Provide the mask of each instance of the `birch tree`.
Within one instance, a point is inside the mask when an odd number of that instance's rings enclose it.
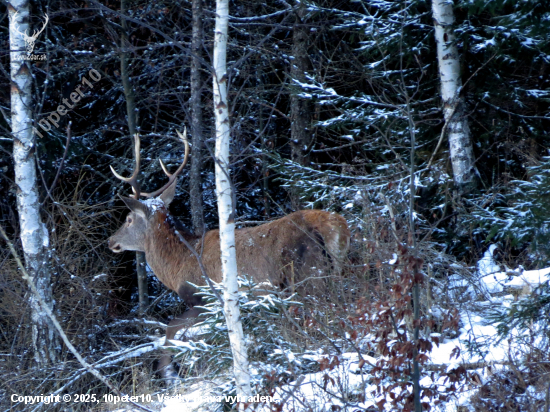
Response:
[[[460,95],[462,84],[461,80],[459,56],[455,41],[455,37],[453,27],[455,20],[452,0],[432,0],[433,21],[435,28],[435,36],[437,44],[437,53],[441,86],[441,95],[443,103],[443,110],[445,121],[445,128],[448,134],[451,161],[453,170],[454,181],[460,192],[465,193],[476,187],[475,161],[468,122],[465,113],[463,100]]]
[[[226,62],[228,31],[228,0],[216,0],[215,32],[213,58],[214,62],[213,87],[216,137],[215,160],[216,191],[218,207],[220,242],[223,278],[224,300],[224,310],[233,358],[233,365],[237,391],[237,395],[242,399],[246,399],[251,395],[250,380],[247,351],[244,338],[238,303],[238,295],[237,268],[235,248],[235,221],[233,199],[233,193],[230,179],[229,160],[230,126],[227,95],[227,85],[228,79],[226,67]],[[244,404],[240,402],[239,409],[244,411]]]
[[[17,207],[19,218],[20,237],[27,269],[43,301],[51,310],[53,306],[49,250],[49,236],[46,226],[41,220],[35,157],[36,144],[34,140],[33,127],[32,75],[29,61],[24,60],[26,43],[22,33],[30,32],[29,0],[15,0],[8,4],[9,13],[11,102],[11,127],[13,138],[13,156],[17,197]],[[57,358],[56,352],[57,338],[53,328],[40,304],[38,299],[34,294],[30,294],[32,335],[35,361],[41,366],[56,362]]]

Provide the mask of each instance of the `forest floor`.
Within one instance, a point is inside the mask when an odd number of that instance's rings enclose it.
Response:
[[[450,285],[471,302],[460,309],[461,326],[458,336],[451,338],[440,337],[440,344],[433,347],[430,361],[425,368],[429,370],[451,370],[461,365],[468,370],[468,380],[450,400],[431,409],[444,412],[462,412],[479,410],[480,397],[487,396],[482,402],[492,402],[498,410],[499,396],[503,398],[502,404],[518,401],[518,397],[531,397],[530,404],[544,405],[547,394],[548,379],[543,376],[533,379],[525,379],[525,358],[537,345],[537,337],[529,332],[511,331],[506,339],[498,339],[498,324],[492,320],[491,314],[510,307],[539,285],[550,280],[550,268],[526,271],[521,268],[503,270],[491,259],[495,246],[491,246],[477,265],[477,285],[458,277],[450,279]],[[370,383],[369,371],[380,359],[362,354],[350,352],[341,354],[338,366],[318,372],[301,375],[297,381],[291,382],[277,389],[273,398],[276,403],[283,401],[283,411],[353,411],[360,410],[375,411],[382,395],[377,394],[375,385]],[[155,412],[208,411],[219,410],[221,405],[218,388],[224,381],[223,375],[212,380],[204,379],[194,384],[172,388],[163,394],[153,394],[153,402],[146,406]],[[494,381],[496,376],[513,372],[523,388],[518,389],[518,385],[500,387],[501,394],[495,393]],[[421,386],[428,386],[434,383],[443,391],[451,384],[447,381],[431,382],[430,373],[424,373]],[[253,403],[255,410],[265,412],[273,410],[274,404],[262,401]],[[123,409],[112,408],[117,411],[137,410],[130,407]]]

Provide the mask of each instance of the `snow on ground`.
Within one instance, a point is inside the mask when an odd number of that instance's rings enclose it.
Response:
[[[462,310],[461,315],[463,327],[460,336],[456,339],[448,340],[432,350],[432,363],[437,364],[449,364],[450,354],[455,346],[460,347],[462,356],[459,362],[463,364],[480,364],[481,368],[469,370],[477,373],[477,377],[483,385],[490,374],[489,367],[494,371],[500,368],[502,364],[508,361],[512,353],[516,353],[522,349],[517,339],[507,339],[497,342],[497,325],[491,324],[481,316],[481,310]],[[536,287],[550,279],[550,267],[538,270],[524,271],[522,267],[512,270],[508,269],[503,271],[494,261],[493,256],[497,246],[491,245],[477,265],[479,285],[486,292],[481,300],[476,303],[478,307],[492,307],[502,306],[507,307],[521,295],[529,294]],[[478,390],[474,388],[461,394],[458,400],[447,404],[445,411],[456,412],[459,405],[467,406],[469,398]],[[467,345],[471,347],[475,347],[476,342],[488,344],[483,347],[483,351],[476,354],[473,350],[468,351]],[[518,331],[512,331],[512,336],[517,336]]]
[[[521,266],[513,270],[509,270],[502,271],[501,267],[494,262],[493,255],[497,249],[496,245],[491,245],[482,258],[478,263],[477,267],[481,285],[485,287],[487,292],[490,294],[500,293],[513,290],[522,291],[526,294],[530,292],[533,288],[550,279],[550,268],[547,268],[538,270],[524,271]]]
[[[159,412],[209,412],[218,410],[220,404],[219,397],[216,391],[220,382],[216,383],[212,381],[202,381],[202,382],[190,385],[184,388],[180,387],[175,387],[163,393],[158,393],[147,395],[149,402],[137,402],[152,411]],[[136,412],[141,410],[134,407],[131,403],[118,401],[119,406],[122,403],[124,407],[115,409],[111,412]]]
[[[462,328],[457,338],[444,340],[438,346],[434,345],[431,355],[431,364],[436,365],[444,365],[448,370],[462,364],[470,365],[469,372],[475,372],[480,382],[484,383],[490,374],[489,367],[494,371],[509,359],[511,353],[516,353],[520,344],[513,340],[496,341],[497,332],[496,325],[490,324],[481,315],[480,307],[508,306],[521,292],[528,293],[535,287],[550,279],[550,268],[525,272],[523,268],[502,270],[495,262],[493,256],[497,246],[491,245],[477,265],[477,276],[481,293],[472,297],[477,302],[461,312]],[[278,389],[275,396],[276,401],[285,400],[283,411],[330,411],[333,405],[344,405],[343,401],[361,393],[365,394],[364,402],[356,404],[361,410],[376,405],[375,386],[369,383],[370,377],[368,373],[369,365],[376,364],[377,359],[363,354],[364,368],[359,368],[359,355],[355,353],[346,353],[341,356],[341,363],[333,369],[303,375],[297,380]],[[213,402],[217,384],[211,381],[206,381],[194,385],[177,395],[147,406],[158,412],[207,411],[217,410],[219,403]],[[456,412],[460,406],[467,406],[470,398],[478,390],[477,386],[459,394],[458,399],[453,399],[442,407],[431,409],[443,412]],[[257,403],[256,411],[265,412],[271,411],[269,403]],[[476,347],[476,343],[485,343],[484,350],[477,353],[471,349]],[[451,359],[451,355],[457,346],[460,350],[460,357]],[[454,283],[467,288],[467,282],[460,280]],[[427,375],[423,379],[422,384],[432,383]],[[437,382],[444,387],[446,382]],[[474,369],[478,363],[480,368]]]
[[[524,291],[525,294],[529,293],[533,288],[548,280],[550,272],[550,268],[547,268],[538,270],[524,271],[521,267],[513,271],[500,272],[488,274],[480,279],[489,293],[495,293],[509,291],[513,290]]]
[[[190,411],[203,412],[209,412],[218,409],[219,405],[217,401],[216,385],[212,382],[205,381],[194,385],[187,389],[184,394],[165,395],[167,396],[160,405],[160,412],[185,412]]]
[[[462,364],[474,365],[479,363],[480,367],[469,372],[476,372],[480,382],[484,383],[490,373],[487,366],[491,367],[493,371],[509,359],[510,353],[515,353],[519,344],[511,340],[496,341],[497,332],[496,325],[490,324],[473,308],[461,312],[462,328],[458,337],[454,339],[447,339],[432,349],[430,362],[434,365],[446,365],[448,371]],[[314,410],[324,410],[320,405],[327,405],[327,411],[331,410],[330,405],[340,405],[339,398],[353,392],[355,387],[360,387],[368,378],[368,373],[356,375],[359,356],[355,353],[348,353],[343,356],[346,362],[329,374],[335,382],[323,380],[324,372],[306,375],[299,388],[295,390],[296,381],[284,387],[280,392],[282,397],[293,390],[299,400],[285,406],[284,410],[307,410],[308,401],[317,406]],[[492,244],[477,265],[480,288],[486,292],[479,297],[478,307],[497,305],[509,306],[511,302],[517,298],[519,292],[530,293],[534,288],[550,279],[550,268],[528,271],[521,269],[502,271],[501,267],[495,263],[493,256],[497,248]],[[475,387],[460,394],[458,398],[449,402],[439,410],[447,412],[456,412],[459,406],[468,404],[469,399],[478,389]],[[363,408],[375,405],[376,400],[374,396],[369,397],[376,387],[367,384],[365,392],[367,396],[363,404],[357,405]],[[475,346],[476,343],[488,343],[483,352],[476,353],[468,349]],[[457,346],[460,350],[459,358],[450,359],[453,352]],[[376,364],[376,359],[363,356],[371,364]],[[431,383],[430,377],[424,377],[422,384]],[[462,281],[462,286],[467,286],[466,281]],[[330,397],[327,392],[332,392],[334,396]],[[513,291],[518,293],[512,294],[505,294]],[[268,407],[261,410],[268,411]],[[444,381],[438,384],[445,385]],[[328,391],[321,389],[327,387]]]

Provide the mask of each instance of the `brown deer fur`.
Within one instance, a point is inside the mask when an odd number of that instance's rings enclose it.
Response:
[[[277,288],[295,290],[301,294],[321,294],[327,272],[332,267],[332,273],[338,274],[349,247],[350,233],[345,219],[340,215],[320,210],[302,210],[259,226],[235,230],[236,253],[239,275],[251,278],[258,283],[269,281]],[[175,181],[157,198],[141,202],[132,198],[122,198],[131,210],[124,225],[109,239],[109,247],[117,253],[127,250],[144,251],[149,266],[164,285],[178,294],[190,308],[201,303],[201,298],[194,296],[195,289],[188,282],[199,285],[206,284],[196,258],[182,241],[182,237],[200,254],[207,274],[215,282],[222,282],[219,230],[208,231],[203,237],[193,235],[168,213],[168,207],[174,196]],[[171,339],[179,327],[180,320],[184,319],[183,325],[188,327],[197,311],[191,311],[176,319],[168,332]]]
[[[285,288],[299,282],[297,289],[309,294],[308,279],[314,280],[332,264],[335,272],[339,272],[349,246],[350,233],[345,219],[337,214],[319,210],[302,210],[259,226],[235,230],[236,253],[239,275],[249,277],[258,282],[270,281],[276,287]],[[205,285],[197,260],[180,239],[184,237],[202,257],[202,261],[208,275],[214,282],[222,282],[219,230],[211,230],[203,237],[193,235],[184,228],[169,214],[167,207],[173,198],[173,194],[142,202],[128,198],[122,198],[132,211],[128,216],[129,220],[109,240],[109,247],[115,252],[126,250],[137,250],[145,252],[147,262],[155,274],[164,285],[176,292],[191,307],[200,302],[193,295],[194,291],[188,282],[200,285]]]

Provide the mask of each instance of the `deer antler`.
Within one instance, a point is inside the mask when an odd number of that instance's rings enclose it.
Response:
[[[178,130],[177,133],[185,145],[185,153],[183,162],[173,174],[170,174],[163,162],[159,159],[160,164],[165,174],[169,177],[169,181],[159,189],[151,193],[141,193],[139,183],[137,179],[140,167],[140,139],[138,134],[134,135],[135,165],[134,171],[130,177],[126,178],[117,173],[114,168],[110,166],[111,170],[115,177],[122,181],[129,183],[132,187],[133,193],[132,197],[137,200],[141,196],[148,198],[155,197],[159,195],[163,192],[174,182],[185,166],[187,164],[189,152],[189,145],[187,139],[187,133],[185,128],[182,135]]]
[[[122,181],[132,184],[133,195],[130,196],[135,199],[139,199],[140,193],[140,187],[139,183],[137,179],[140,167],[140,139],[139,134],[135,134],[134,137],[135,164],[135,167],[132,175],[128,179],[122,176],[116,172],[112,165],[110,166],[111,170],[115,177]]]
[[[32,37],[35,41],[38,37],[44,30],[46,26],[49,21],[49,17],[46,13],[45,16],[45,20],[42,29],[39,31],[37,31],[35,30]]]
[[[183,135],[178,131],[177,132],[178,135],[183,142],[185,146],[185,153],[183,162],[173,174],[170,174],[161,159],[159,159],[160,164],[165,174],[169,177],[169,181],[163,186],[159,189],[151,193],[141,193],[141,196],[148,198],[155,197],[159,195],[163,192],[174,182],[185,166],[187,164],[189,152],[189,145],[187,139],[187,132],[185,128]]]
[[[26,33],[27,32],[23,33],[19,31],[18,27],[14,27],[15,31],[18,33],[24,38],[28,36]],[[19,13],[19,11],[16,11],[12,17],[12,21],[14,22],[15,25],[17,16]]]
[[[15,29],[20,35],[24,37],[24,39],[29,39],[36,40],[38,37],[44,30],[46,26],[49,21],[49,17],[46,13],[45,16],[45,20],[42,29],[38,31],[36,29],[31,37],[27,33],[28,29],[23,33],[19,31],[17,27],[15,27]],[[16,18],[19,12],[20,11],[16,11],[12,18],[13,22]]]

